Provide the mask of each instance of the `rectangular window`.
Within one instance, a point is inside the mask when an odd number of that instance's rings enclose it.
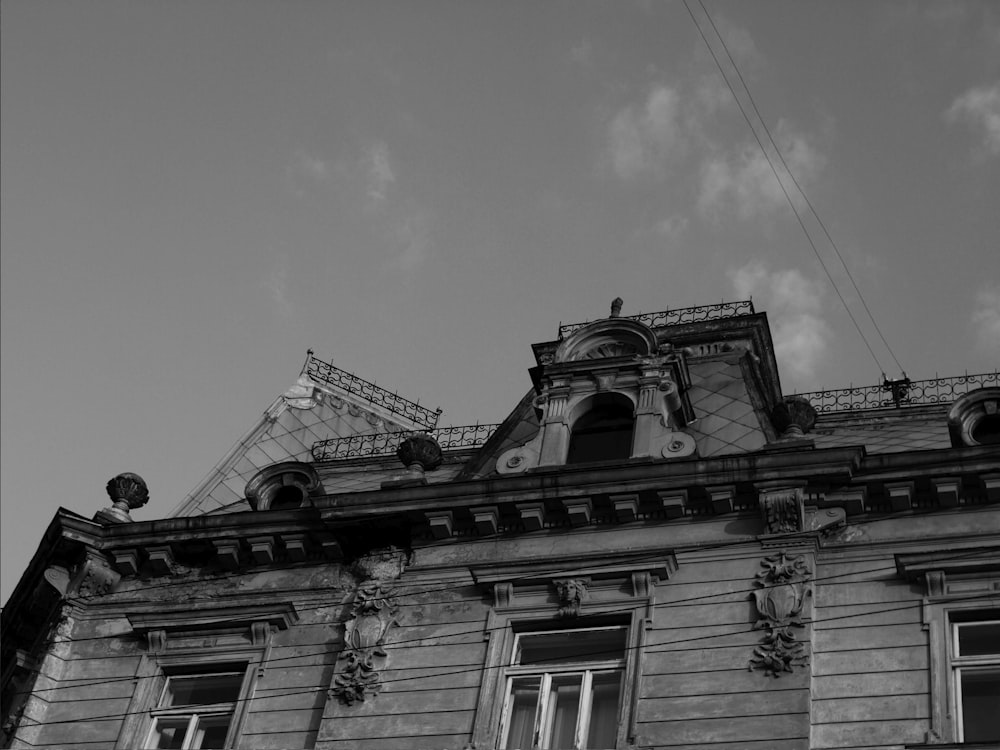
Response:
[[[987,620],[953,622],[952,640],[953,644],[952,665],[959,722],[959,742],[980,742],[1000,740],[1000,620]]]
[[[168,673],[157,707],[151,710],[152,724],[145,747],[151,749],[209,750],[229,747],[230,733],[247,673],[246,664],[238,665],[217,665],[195,672],[180,670]]]
[[[618,729],[628,635],[627,626],[606,627],[518,633],[515,639],[511,661],[506,670],[507,684],[501,747],[510,750],[573,750],[614,748]]]

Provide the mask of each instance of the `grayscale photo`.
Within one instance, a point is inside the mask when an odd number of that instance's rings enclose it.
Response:
[[[1000,2],[976,0],[2,0],[0,25],[0,748],[86,750],[1000,750]]]

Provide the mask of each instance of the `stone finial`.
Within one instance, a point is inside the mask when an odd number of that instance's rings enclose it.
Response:
[[[104,524],[123,523],[129,523],[133,520],[128,511],[144,506],[149,500],[148,488],[144,480],[137,474],[126,472],[116,476],[107,483],[106,490],[113,503],[112,507],[103,509],[96,514],[94,520]]]
[[[623,303],[622,298],[616,297],[611,304],[610,317],[615,318],[619,317]]]
[[[415,433],[403,439],[397,449],[397,457],[410,471],[416,474],[422,474],[426,471],[432,471],[440,466],[443,460],[442,452],[439,444],[432,436],[426,433]]]
[[[773,408],[771,415],[773,425],[780,435],[781,439],[793,439],[800,438],[811,430],[816,421],[817,415],[816,411],[807,398],[799,396],[788,396]]]

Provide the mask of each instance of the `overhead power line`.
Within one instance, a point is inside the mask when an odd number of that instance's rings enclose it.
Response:
[[[885,371],[831,274],[783,182],[779,173],[731,81],[688,2],[684,0],[684,5],[706,46],[777,181],[799,225],[820,265],[876,365],[884,377]],[[786,173],[789,177],[839,259],[872,324],[893,360],[902,373],[903,368],[877,323],[843,257],[825,224],[785,160],[768,127],[737,64],[709,12],[702,1],[697,0],[735,72],[760,125]]]

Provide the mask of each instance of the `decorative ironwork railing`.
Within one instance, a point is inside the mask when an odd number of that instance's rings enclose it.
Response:
[[[673,325],[734,317],[751,314],[755,312],[751,299],[742,301],[722,302],[717,304],[676,309],[650,313],[643,313],[632,316],[622,316],[623,318],[640,322],[652,328]],[[588,321],[583,323],[565,324],[559,324],[559,338],[561,338],[597,321]]]
[[[399,444],[404,438],[417,432],[422,432],[435,438],[443,450],[449,450],[482,447],[500,424],[475,424],[477,425],[451,426],[431,429],[424,431],[402,431],[353,436],[326,440],[314,443],[311,450],[314,461],[320,461],[394,454]]]
[[[435,427],[441,414],[441,409],[431,410],[380,387],[375,384],[357,377],[315,357],[309,349],[306,373],[314,380],[338,387],[371,403],[387,409],[393,413],[411,420],[430,429]]]
[[[923,405],[950,402],[975,389],[999,385],[1000,373],[996,372],[912,381],[905,378],[898,380],[887,380],[881,385],[793,394],[808,399],[817,412],[821,413]]]

